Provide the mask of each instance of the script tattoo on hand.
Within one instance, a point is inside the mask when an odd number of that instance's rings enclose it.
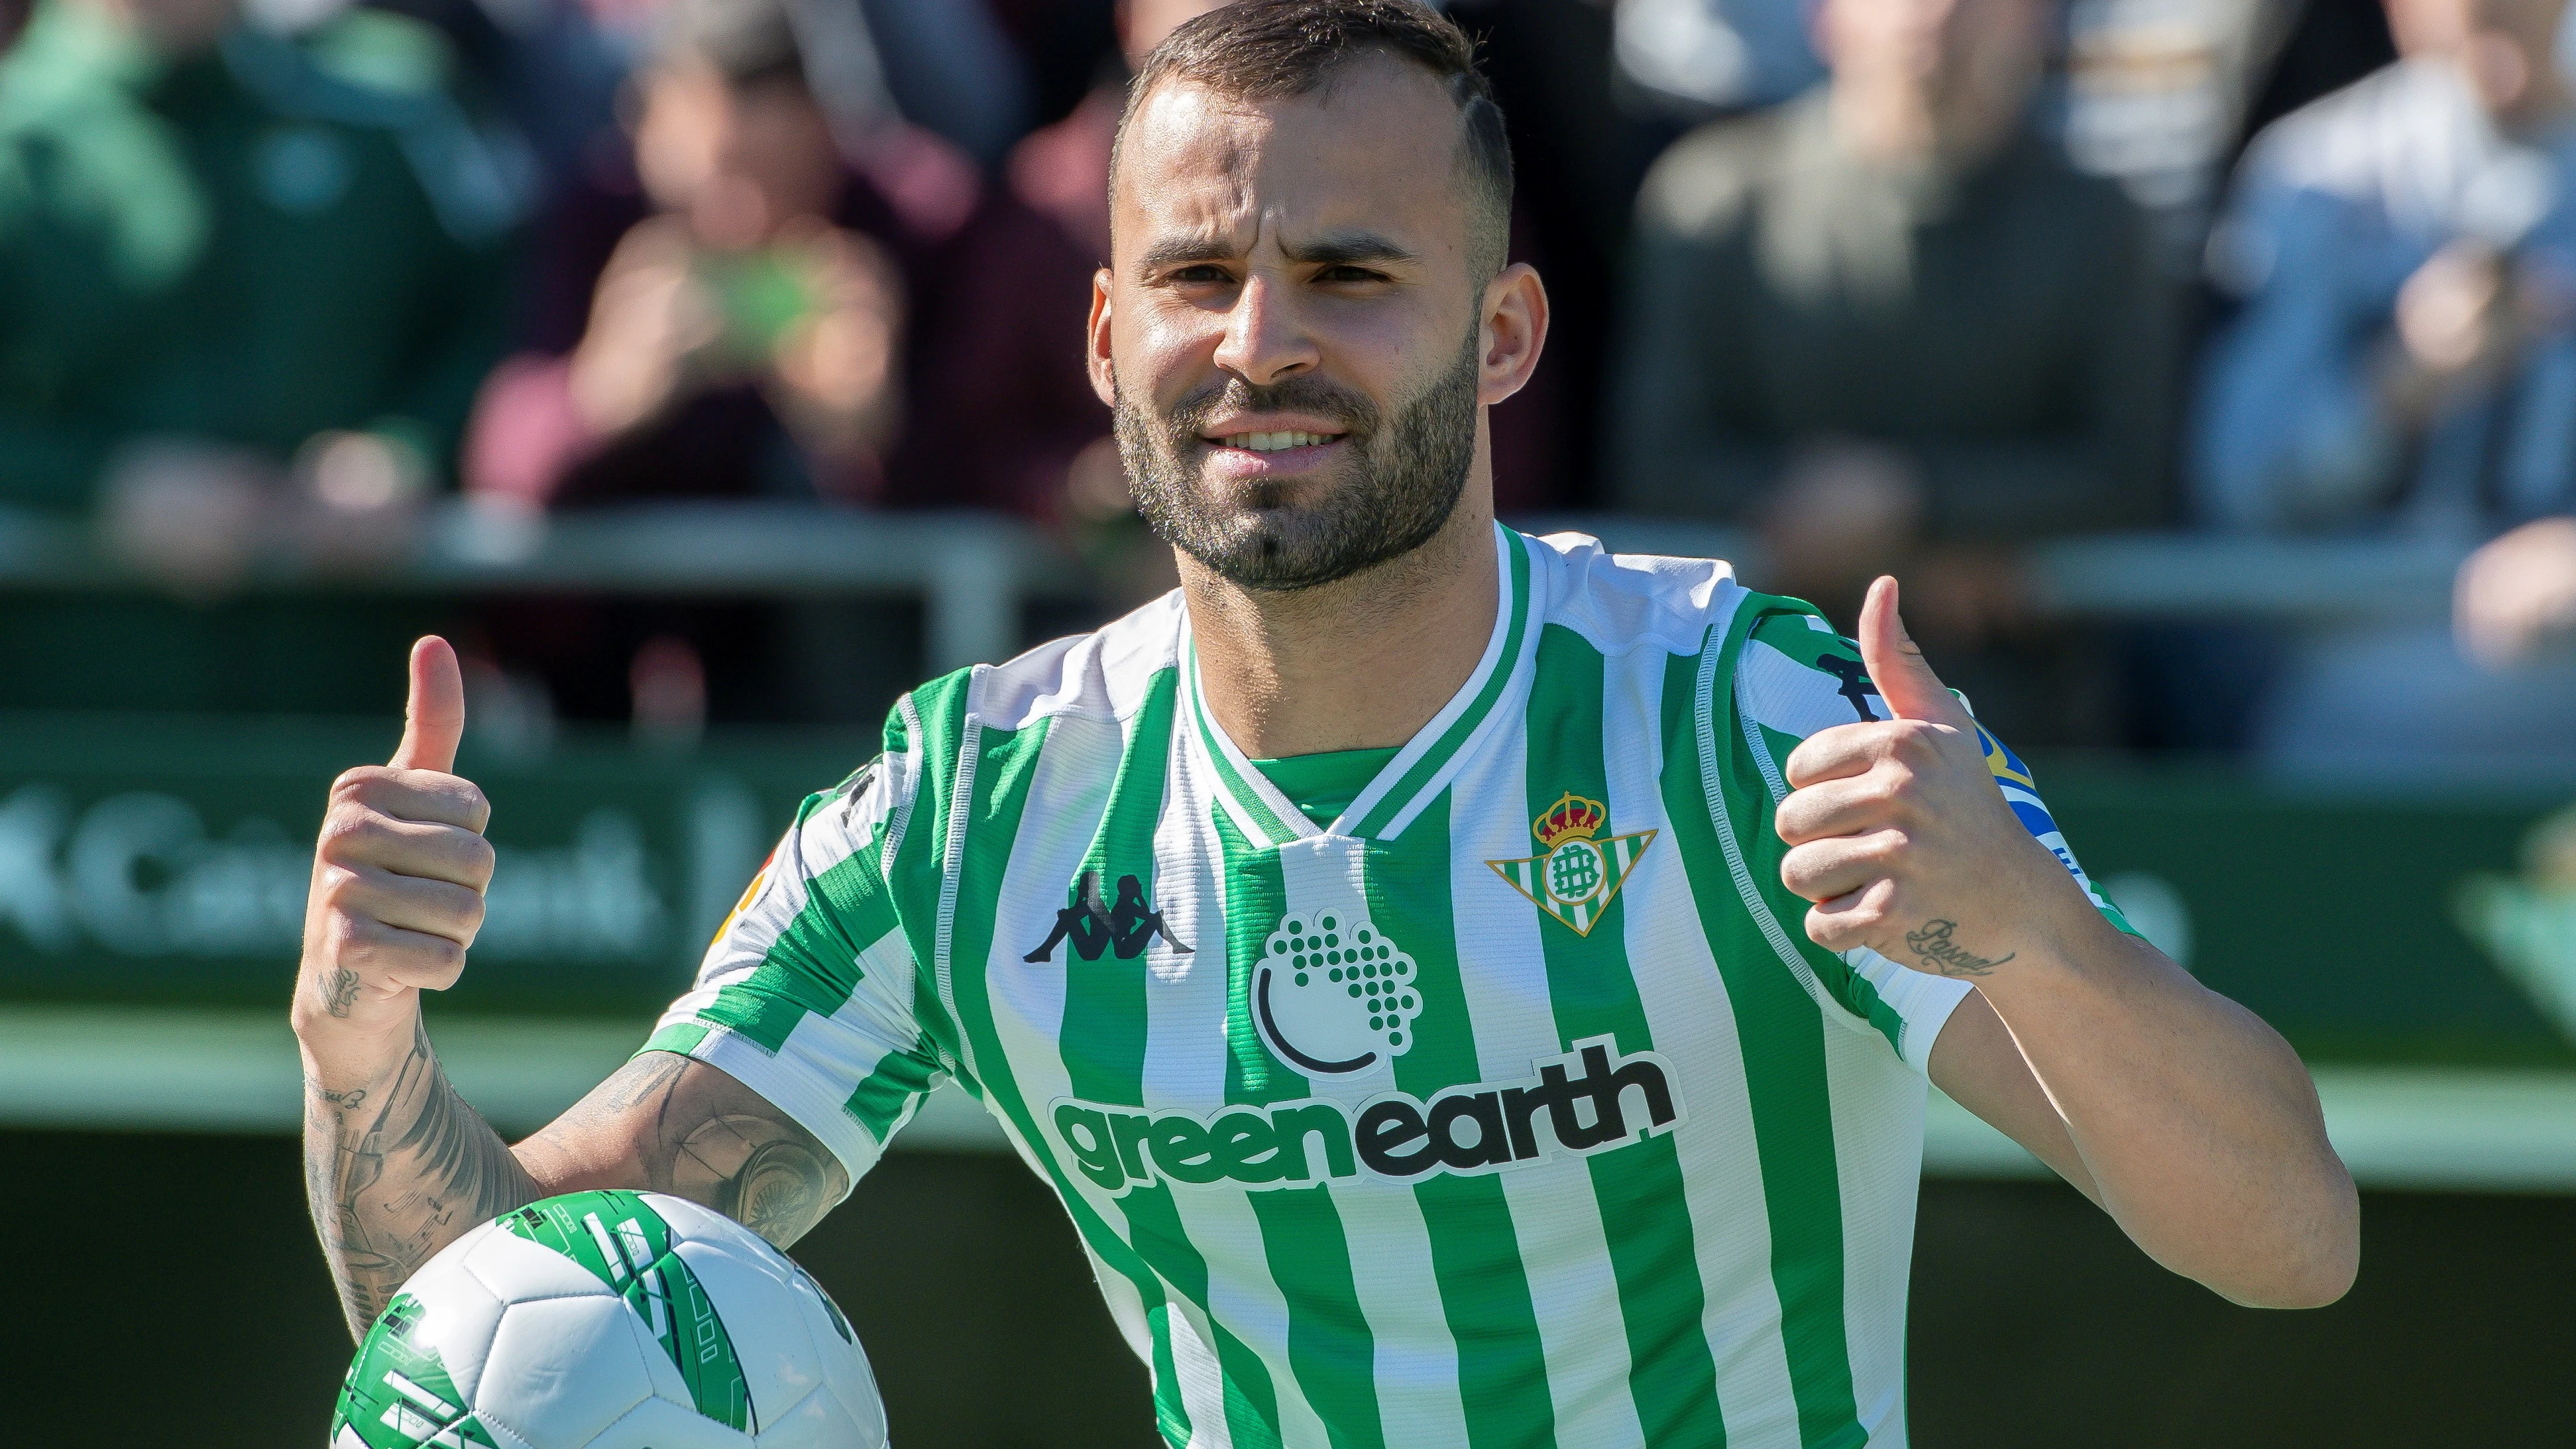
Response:
[[[348,1017],[361,985],[361,978],[357,972],[346,967],[338,967],[323,985],[324,1006],[328,1014],[336,1019]]]
[[[413,1046],[388,1086],[335,1091],[307,1082],[306,1151],[308,1201],[354,1337],[361,1336],[412,1272],[449,1242],[473,1226],[536,1198],[537,1187],[501,1138],[458,1096],[439,1067],[424,1029],[416,1026]]]
[[[1981,958],[1953,941],[1956,922],[1936,918],[1926,921],[1922,928],[1905,935],[1905,942],[1931,969],[1948,976],[1986,976],[1993,968],[2016,958],[2017,951],[1995,958]]]

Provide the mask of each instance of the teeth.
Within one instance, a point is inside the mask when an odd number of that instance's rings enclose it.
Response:
[[[1309,432],[1279,431],[1228,435],[1223,439],[1224,445],[1251,451],[1276,451],[1305,446],[1319,445],[1331,441],[1331,436]]]

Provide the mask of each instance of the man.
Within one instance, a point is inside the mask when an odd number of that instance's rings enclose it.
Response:
[[[487,385],[466,481],[470,489],[540,504],[773,494],[870,503],[881,490],[881,458],[898,423],[903,291],[890,251],[844,218],[883,207],[846,164],[788,7],[768,0],[687,0],[664,13],[653,58],[635,77],[635,169],[656,213],[627,229],[597,282],[584,336],[562,361],[513,358]]]
[[[1661,157],[1643,188],[1605,467],[1611,497],[1635,512],[1728,519],[1761,529],[1765,582],[1849,618],[1871,577],[1904,567],[1928,637],[1952,645],[1972,696],[2019,730],[2082,739],[2085,725],[2066,716],[2067,678],[2082,668],[2021,640],[2006,659],[1977,653],[2020,612],[2001,552],[2032,537],[2157,523],[2164,514],[2175,293],[2155,264],[2148,220],[2112,181],[2078,172],[2030,114],[2056,8],[2045,0],[1822,0],[1813,19],[1831,78],[1801,99],[1770,112],[1702,127]]]
[[[2262,532],[2371,531],[2477,547],[2459,573],[2452,624],[2375,625],[2308,640],[2254,724],[2258,751],[2285,765],[2412,771],[2471,763],[2522,771],[2576,764],[2576,657],[2576,436],[2566,424],[2576,413],[2576,89],[2562,70],[2567,0],[2390,0],[2387,10],[2401,60],[2275,124],[2251,146],[2211,250],[2216,282],[2244,305],[2214,346],[2197,417],[2196,483],[2203,515],[2225,529]]]
[[[1872,595],[1858,658],[1797,604],[1745,592],[1711,562],[1609,558],[1584,539],[1531,540],[1492,524],[1484,411],[1528,378],[1548,325],[1538,277],[1502,263],[1509,172],[1499,121],[1457,29],[1402,0],[1247,0],[1177,29],[1139,73],[1115,164],[1113,263],[1096,278],[1089,350],[1146,513],[1181,552],[1182,589],[1098,633],[930,684],[898,705],[881,757],[808,805],[646,1051],[562,1120],[511,1150],[456,1101],[421,1034],[416,992],[455,980],[490,868],[480,796],[446,770],[462,715],[441,644],[415,651],[413,719],[392,767],[344,775],[325,830],[296,1019],[308,1059],[315,1212],[357,1325],[421,1258],[480,1216],[542,1193],[613,1183],[683,1192],[788,1242],[837,1200],[938,1080],[965,1082],[1064,1199],[1132,1346],[1154,1366],[1156,1418],[1171,1444],[1902,1443],[1903,1311],[1926,1071],[2106,1205],[2151,1254],[2245,1303],[2313,1304],[2337,1297],[2353,1275],[2355,1203],[2297,1061],[2271,1032],[2130,936],[2086,892],[2016,762],[1984,737],[1904,640],[1891,582]]]

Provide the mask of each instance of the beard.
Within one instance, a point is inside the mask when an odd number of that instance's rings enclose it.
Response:
[[[1113,407],[1116,438],[1138,508],[1154,534],[1237,586],[1271,593],[1307,589],[1346,578],[1418,548],[1438,533],[1453,513],[1471,469],[1478,421],[1479,334],[1473,328],[1455,362],[1386,420],[1370,399],[1320,377],[1297,376],[1262,387],[1233,376],[1184,400],[1165,416],[1151,416],[1117,388]],[[1348,452],[1324,496],[1307,506],[1290,505],[1280,484],[1254,483],[1240,502],[1215,498],[1200,469],[1210,445],[1201,435],[1206,421],[1223,414],[1293,411],[1335,421],[1345,430]]]

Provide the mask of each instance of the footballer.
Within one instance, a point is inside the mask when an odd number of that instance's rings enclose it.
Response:
[[[1094,281],[1088,354],[1142,512],[1178,555],[1180,589],[1097,632],[929,682],[899,701],[876,759],[810,800],[643,1050],[578,1106],[525,1142],[507,1146],[449,1088],[422,1028],[419,995],[457,980],[493,868],[481,793],[450,771],[464,713],[454,655],[434,639],[414,651],[408,729],[390,767],[353,769],[332,788],[293,1011],[308,1078],[308,1167],[317,1224],[355,1327],[447,1240],[541,1196],[615,1186],[683,1195],[790,1244],[842,1198],[933,1087],[953,1079],[981,1101],[1071,1214],[1172,1445],[1902,1445],[1905,1305],[1928,1080],[2050,1164],[2161,1263],[2244,1305],[2316,1306],[2341,1296],[2357,1268],[2357,1201],[2300,1063],[2278,1035],[2147,945],[2079,869],[2019,760],[1978,726],[1909,640],[1883,578],[1847,642],[1801,602],[1747,591],[1719,562],[1613,555],[1581,536],[1525,537],[1494,521],[1487,412],[1531,378],[1549,327],[1540,277],[1505,258],[1512,172],[1501,117],[1458,29],[1413,0],[1246,0],[1183,25],[1139,69],[1114,152],[1112,257]]]

